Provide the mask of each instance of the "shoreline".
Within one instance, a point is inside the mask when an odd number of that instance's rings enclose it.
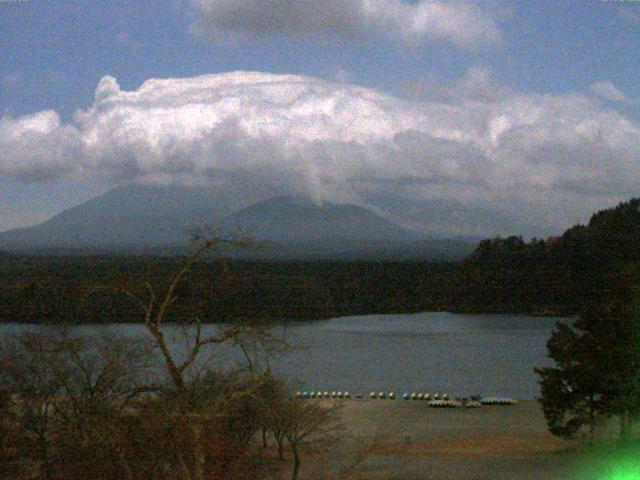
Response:
[[[564,441],[549,433],[538,402],[534,400],[523,400],[516,405],[442,409],[428,407],[426,403],[418,401],[361,399],[357,400],[319,400],[326,405],[340,405],[339,412],[347,435],[358,439],[357,444],[368,450],[369,454],[359,468],[357,478],[396,480],[413,479],[438,479],[459,480],[505,478],[516,480],[550,480],[571,478],[576,468],[575,442]],[[313,465],[304,478],[313,478]]]
[[[357,317],[401,316],[409,316],[427,314],[445,314],[471,316],[484,316],[525,317],[551,319],[551,318],[574,319],[579,316],[576,314],[563,314],[555,312],[534,313],[510,312],[473,311],[450,309],[444,310],[434,310],[395,312],[384,312],[378,313],[374,312],[356,313],[353,314],[349,313],[329,317],[307,318],[292,318],[270,319],[265,322],[275,325],[292,325],[297,323],[304,324],[348,318]],[[131,321],[111,322],[107,323],[101,322],[84,322],[80,323],[48,322],[0,321],[0,325],[27,325],[50,326],[68,325],[73,326],[112,326],[142,324],[141,320]],[[201,325],[224,325],[230,323],[223,321],[210,321],[212,322],[202,321]],[[176,322],[166,321],[165,325],[179,326],[190,325]]]

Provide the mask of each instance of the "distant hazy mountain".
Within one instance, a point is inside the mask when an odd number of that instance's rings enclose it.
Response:
[[[289,243],[339,242],[392,244],[399,241],[416,240],[422,237],[419,234],[405,230],[396,224],[364,208],[355,205],[327,203],[317,205],[307,199],[294,197],[277,197],[252,205],[226,217],[223,223],[230,227],[236,226],[246,229],[251,235],[266,241]]]
[[[319,205],[303,198],[291,197],[277,197],[234,211],[232,201],[208,189],[177,187],[126,186],[118,188],[59,214],[40,225],[0,233],[0,248],[18,252],[105,252],[118,251],[141,252],[168,252],[187,243],[190,231],[199,226],[214,226],[225,232],[243,231],[268,245],[258,251],[249,253],[249,257],[268,258],[371,258],[458,257],[471,253],[474,243],[454,240],[427,240],[423,235],[403,228],[395,223],[359,206],[344,204],[325,203]]]
[[[267,242],[266,247],[248,256],[283,258],[369,258],[374,257],[385,258],[406,256],[408,250],[415,251],[424,235],[403,228],[369,210],[355,205],[330,203],[316,204],[307,199],[295,197],[277,197],[252,205],[228,216],[223,221],[224,228],[242,230],[262,242]]]
[[[146,248],[182,244],[188,240],[189,230],[195,226],[214,223],[228,211],[210,190],[193,188],[148,186],[127,186],[114,189],[102,195],[67,210],[36,226],[8,231],[0,233],[0,248],[13,250],[76,249]]]

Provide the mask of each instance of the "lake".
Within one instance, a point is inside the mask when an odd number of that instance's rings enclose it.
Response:
[[[503,315],[482,315],[431,312],[414,314],[352,316],[306,323],[288,323],[286,339],[300,348],[274,361],[274,369],[292,380],[298,390],[337,390],[364,393],[371,391],[447,392],[452,396],[468,396],[476,393],[485,396],[507,396],[523,399],[532,399],[539,395],[539,388],[533,368],[552,364],[546,355],[546,343],[557,321],[569,319]],[[217,360],[228,367],[241,360],[239,352],[218,348]],[[142,325],[120,324],[111,327],[122,333],[133,336],[147,335]],[[4,335],[33,327],[14,324],[1,324],[0,334]],[[217,327],[208,324],[203,330],[213,332]],[[92,329],[104,327],[89,326],[82,328]]]

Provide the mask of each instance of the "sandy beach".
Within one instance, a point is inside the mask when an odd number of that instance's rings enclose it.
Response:
[[[575,478],[577,456],[574,445],[552,436],[548,431],[539,404],[534,401],[524,401],[512,406],[485,406],[474,409],[459,408],[451,409],[429,408],[426,402],[419,401],[362,399],[338,401],[342,404],[341,415],[346,431],[363,445],[367,444],[371,446],[366,458],[350,478],[385,479],[447,479],[451,480],[512,479],[543,479],[547,480]]]

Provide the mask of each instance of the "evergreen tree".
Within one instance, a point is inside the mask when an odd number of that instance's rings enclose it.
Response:
[[[592,439],[598,420],[616,415],[620,422],[620,439],[627,440],[640,411],[640,314],[634,288],[630,288],[629,276],[622,275],[618,286],[610,289],[609,301],[596,301],[586,308],[572,326],[559,322],[547,345],[549,355],[555,362],[555,367],[535,369],[541,378],[541,403],[550,431],[557,436],[571,437],[583,427],[589,428]]]
[[[589,341],[578,325],[570,326],[560,322],[547,344],[549,355],[556,363],[556,367],[535,369],[541,377],[541,396],[540,400],[549,429],[553,434],[567,438],[571,437],[583,427],[588,427],[592,437],[598,419],[606,410],[606,405],[600,391],[601,377],[602,372],[598,370],[598,364],[593,362],[591,358]]]

